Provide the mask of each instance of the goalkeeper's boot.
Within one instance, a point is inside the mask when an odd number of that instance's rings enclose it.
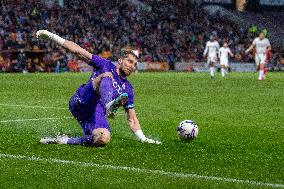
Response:
[[[69,139],[70,138],[66,135],[60,135],[56,137],[56,143],[59,144],[67,144],[67,143]]]
[[[128,97],[128,94],[126,93],[122,93],[124,94],[119,95],[116,99],[108,103],[107,102],[106,109],[106,114],[107,118],[114,118],[116,114],[119,107],[124,105],[127,101]]]
[[[56,138],[46,137],[48,138],[42,138],[40,141],[40,143],[45,144],[56,144],[57,142]]]

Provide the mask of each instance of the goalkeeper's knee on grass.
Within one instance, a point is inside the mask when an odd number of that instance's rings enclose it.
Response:
[[[106,146],[109,142],[111,138],[110,132],[105,128],[98,128],[93,130],[92,135],[86,135],[80,138],[68,138],[67,140],[63,138],[62,137],[64,143],[67,144],[74,145],[79,144],[77,145],[93,146],[98,147],[102,147]]]
[[[93,130],[92,135],[86,135],[82,137],[72,138],[69,137],[65,135],[58,136],[54,138],[49,137],[40,139],[42,140],[39,141],[44,144],[64,144],[75,145],[92,146],[101,147],[106,146],[109,142],[111,138],[110,132],[105,128],[98,128]]]

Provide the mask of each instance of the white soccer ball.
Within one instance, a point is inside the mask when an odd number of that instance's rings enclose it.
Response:
[[[199,129],[198,131],[198,127],[197,125],[194,121],[190,120],[185,120],[181,122],[180,123],[177,127],[177,133],[180,138],[181,139],[187,141],[191,140],[197,137],[198,133]]]

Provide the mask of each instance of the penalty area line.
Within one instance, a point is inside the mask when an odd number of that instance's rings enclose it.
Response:
[[[58,116],[58,118],[54,117],[55,118],[38,118],[26,119],[22,119],[6,120],[1,120],[0,123],[4,123],[15,122],[19,122],[34,121],[49,120],[54,120],[65,119],[69,119],[74,117],[63,117],[59,118]]]
[[[4,154],[0,154],[0,158],[19,159],[17,160],[35,161],[46,162],[60,164],[67,164],[76,166],[89,167],[94,167],[98,168],[115,170],[120,171],[124,171],[141,173],[152,174],[162,175],[171,177],[188,178],[201,180],[212,181],[217,181],[231,183],[235,183],[248,185],[253,186],[271,187],[274,188],[284,188],[284,184],[280,184],[263,182],[254,181],[230,178],[211,176],[207,176],[195,174],[191,174],[174,172],[169,172],[161,170],[154,170],[142,168],[129,167],[125,166],[117,166],[104,164],[100,164],[85,162],[66,160],[47,158],[42,158],[33,156],[31,157],[22,155]]]
[[[0,102],[0,106],[15,107],[30,108],[35,108],[50,109],[54,109],[67,110],[67,108],[57,107],[42,106],[25,105],[8,104],[1,104]]]

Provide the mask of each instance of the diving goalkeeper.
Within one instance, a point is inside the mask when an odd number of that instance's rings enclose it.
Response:
[[[118,64],[115,66],[112,62],[90,53],[73,42],[64,39],[57,35],[45,30],[39,30],[36,34],[37,38],[40,39],[50,40],[62,46],[87,61],[95,69],[88,81],[84,84],[80,86],[70,99],[69,104],[69,109],[73,116],[79,123],[83,131],[84,135],[83,137],[73,138],[66,136],[59,136],[55,138],[44,138],[39,142],[46,144],[54,143],[63,144],[72,144],[92,146],[104,146],[108,144],[111,138],[111,129],[107,120],[107,118],[114,118],[119,107],[123,106],[127,116],[128,125],[138,140],[142,142],[160,144],[160,142],[146,137],[143,133],[134,109],[134,95],[132,86],[126,77],[136,70],[135,69],[139,56],[139,52],[135,50],[125,51],[118,60]]]

